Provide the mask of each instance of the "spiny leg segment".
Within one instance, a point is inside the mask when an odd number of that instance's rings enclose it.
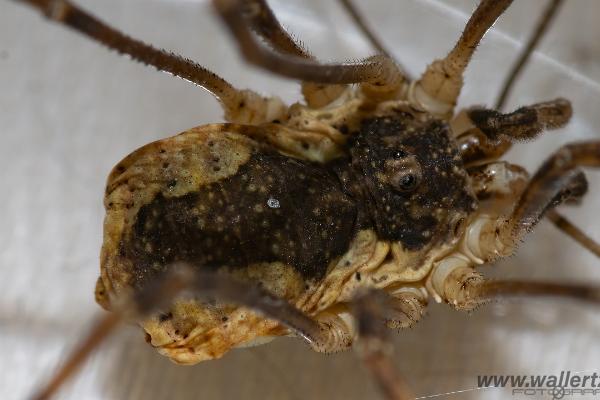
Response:
[[[210,92],[220,101],[225,112],[226,119],[233,122],[254,124],[270,121],[279,117],[285,108],[277,98],[264,98],[253,91],[236,89],[221,77],[192,61],[167,51],[156,48],[124,34],[103,22],[76,5],[66,0],[15,0],[36,8],[49,18],[59,23],[67,26],[119,53],[128,55],[134,60],[182,78],[204,88]]]
[[[563,0],[551,0],[535,28],[524,49],[511,69],[504,83],[495,105],[494,109],[500,111],[503,109],[507,99],[517,79],[530,59],[533,52],[547,31],[552,21],[556,15]],[[499,158],[507,152],[512,146],[512,141],[509,137],[500,138],[494,146],[493,154],[495,158]]]
[[[443,295],[445,300],[459,310],[472,310],[494,299],[517,297],[556,297],[582,301],[596,305],[600,304],[600,287],[586,284],[576,284],[513,280],[492,280],[484,278],[480,273],[470,268],[454,270],[444,282],[444,288]]]
[[[572,115],[572,107],[568,100],[559,98],[554,100],[522,107],[510,113],[503,113],[493,110],[481,108],[473,108],[463,111],[453,122],[453,130],[458,135],[457,140],[463,161],[466,166],[485,163],[497,160],[504,154],[507,146],[514,142],[532,140],[544,131],[550,129],[557,129],[567,124]]]
[[[530,59],[536,47],[537,47],[561,8],[564,0],[550,0],[527,43],[506,78],[496,101],[495,109],[499,110],[503,109],[515,83]],[[594,254],[600,258],[600,245],[590,238],[565,217],[553,209],[547,213],[548,218],[554,225],[557,228]],[[498,158],[506,153],[513,145],[508,139],[504,138],[496,146],[494,153]]]
[[[556,129],[565,125],[570,119],[572,115],[572,109],[570,104],[567,100],[559,98],[555,100],[522,107],[513,112],[504,114],[494,110],[479,108],[474,108],[463,111],[453,122],[455,132],[458,132],[457,142],[463,161],[468,168],[489,164],[501,158],[514,142],[533,139],[546,129]],[[594,254],[600,256],[600,246],[555,210],[548,214],[549,219],[555,226]]]
[[[582,197],[588,187],[580,167],[600,167],[600,141],[594,141],[566,144],[545,161],[528,183],[509,216],[505,219],[491,219],[480,227],[477,234],[475,256],[485,262],[490,262],[498,257],[511,255],[524,236],[531,231],[546,211],[555,207],[566,200]]]
[[[384,92],[391,96],[395,96],[402,86],[405,79],[393,60],[383,55],[374,56],[358,62],[323,64],[311,59],[293,54],[282,54],[264,45],[255,39],[245,21],[243,0],[214,0],[214,5],[238,43],[241,53],[248,62],[280,75],[299,80],[324,84],[348,84],[361,83],[371,85],[379,88],[378,92]]]
[[[281,53],[315,61],[314,57],[291,37],[280,24],[275,15],[269,6],[266,0],[249,0],[241,5],[241,12],[246,19],[250,28],[275,50]],[[347,88],[343,85],[329,85],[306,81],[302,83],[302,92],[306,102],[311,108],[319,108],[325,106],[338,98]]]

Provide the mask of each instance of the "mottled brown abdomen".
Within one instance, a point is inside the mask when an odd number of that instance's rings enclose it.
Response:
[[[102,284],[115,292],[121,287],[137,287],[175,262],[182,261],[201,268],[237,270],[259,264],[268,268],[269,263],[280,262],[294,268],[305,281],[320,279],[325,275],[330,262],[347,251],[354,232],[357,210],[352,200],[342,191],[338,178],[326,166],[284,156],[272,149],[231,131],[233,126],[211,125],[145,146],[128,157],[117,166],[109,178],[106,200],[105,240],[102,257]]]

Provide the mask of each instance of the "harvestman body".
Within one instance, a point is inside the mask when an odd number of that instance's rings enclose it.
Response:
[[[333,352],[348,348],[354,343],[389,399],[406,399],[412,396],[391,365],[385,327],[410,327],[423,315],[428,299],[447,302],[459,310],[471,310],[494,297],[513,295],[560,295],[598,302],[598,289],[585,286],[534,282],[488,281],[474,268],[512,254],[523,237],[544,216],[598,255],[598,246],[552,209],[565,202],[580,200],[588,186],[579,167],[600,165],[600,142],[577,143],[562,147],[530,178],[523,168],[499,160],[514,141],[532,139],[546,129],[559,128],[569,121],[572,111],[569,101],[560,99],[524,107],[507,114],[479,107],[454,113],[464,71],[482,36],[512,2],[507,0],[482,0],[453,50],[444,58],[433,62],[419,79],[411,80],[376,41],[348,0],[342,2],[381,54],[356,63],[320,64],[285,33],[264,0],[214,0],[215,7],[237,41],[246,60],[276,73],[301,80],[305,103],[288,106],[275,97],[264,98],[249,90],[238,90],[213,73],[188,60],[141,43],[109,27],[65,0],[20,0],[113,49],[211,90],[221,103],[228,123],[202,126],[144,146],[123,159],[108,176],[105,200],[106,213],[100,275],[96,289],[96,300],[112,313],[97,324],[91,335],[38,398],[48,398],[121,319],[134,320],[144,328],[148,342],[177,363],[190,364],[220,357],[232,348],[265,342],[277,336],[292,335],[305,339],[316,352]],[[513,81],[561,3],[553,0],[510,79],[496,109],[501,108]]]

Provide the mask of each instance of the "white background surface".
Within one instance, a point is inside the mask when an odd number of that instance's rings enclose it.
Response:
[[[82,333],[98,308],[93,299],[101,237],[103,184],[111,167],[125,155],[145,143],[206,123],[220,121],[222,113],[209,94],[183,81],[133,63],[39,17],[30,10],[5,0],[0,3],[0,175],[1,191],[0,210],[0,399],[23,399],[40,379],[47,377]],[[540,300],[488,306],[472,315],[460,314],[443,305],[431,305],[429,316],[414,329],[395,334],[397,364],[420,397],[475,388],[477,374],[548,374],[566,370],[592,372],[600,367],[600,317],[597,309],[573,303]],[[267,346],[231,352],[225,358],[191,367],[178,367],[152,351],[137,328],[126,328],[108,341],[60,397],[67,399],[356,399],[379,398],[374,385],[351,352],[330,356],[316,355],[298,341],[283,338]],[[573,101],[576,116],[567,129],[549,133],[540,141],[516,147],[509,156],[531,170],[563,142],[600,136],[600,51],[598,22],[600,3],[593,0],[570,0],[566,5],[511,99],[512,106],[563,96]],[[89,1],[81,2],[103,18],[136,37],[195,59],[237,85],[277,94],[290,101],[300,98],[297,85],[255,70],[241,62],[232,43],[204,1],[115,0]],[[414,75],[452,46],[475,2],[468,0],[356,0],[381,37]],[[485,271],[498,276],[600,282],[599,261],[543,221],[514,257]],[[482,45],[467,74],[461,105],[492,104],[504,74],[545,1],[516,1]],[[323,60],[358,58],[371,52],[333,0],[290,1],[271,1],[283,23]],[[565,211],[586,231],[600,241],[600,174],[591,173],[591,189],[583,208]],[[453,399],[510,399],[510,394],[497,388],[437,397]]]

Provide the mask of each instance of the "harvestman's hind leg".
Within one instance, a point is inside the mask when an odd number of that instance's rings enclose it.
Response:
[[[15,0],[29,5],[37,9],[54,21],[67,26],[119,53],[128,55],[136,61],[153,66],[159,70],[167,72],[203,87],[210,92],[220,101],[225,112],[226,119],[232,122],[251,124],[269,122],[282,116],[286,109],[278,98],[265,98],[252,91],[236,89],[229,83],[217,75],[192,61],[164,50],[159,49],[123,34],[67,0]]]
[[[322,64],[314,60],[295,54],[282,54],[262,44],[253,36],[244,13],[244,2],[239,0],[214,0],[215,7],[237,41],[243,56],[248,62],[280,75],[304,81],[325,84],[347,84],[362,83],[367,87],[372,87],[366,94],[384,98],[395,98],[402,89],[405,79],[393,60],[383,55],[374,56],[358,62],[331,64]]]
[[[306,315],[285,300],[272,295],[261,288],[234,280],[224,275],[194,271],[191,267],[184,265],[174,265],[171,273],[146,285],[143,289],[130,296],[123,296],[115,304],[114,312],[103,317],[95,323],[90,333],[75,350],[47,385],[32,398],[38,400],[47,399],[54,395],[66,380],[76,372],[89,356],[118,325],[123,320],[139,320],[169,305],[177,297],[183,294],[192,294],[197,298],[211,298],[242,305],[278,322],[303,339],[317,352],[334,352],[346,349],[351,345],[358,333],[359,340],[358,353],[372,373],[389,400],[406,400],[414,398],[396,372],[390,357],[393,347],[388,343],[385,330],[387,318],[391,316],[396,319],[405,309],[408,315],[412,312],[412,298],[392,298],[382,291],[372,291],[361,293],[349,306],[349,312],[357,322],[357,332],[350,319],[339,317],[336,313],[325,314],[316,319]]]

